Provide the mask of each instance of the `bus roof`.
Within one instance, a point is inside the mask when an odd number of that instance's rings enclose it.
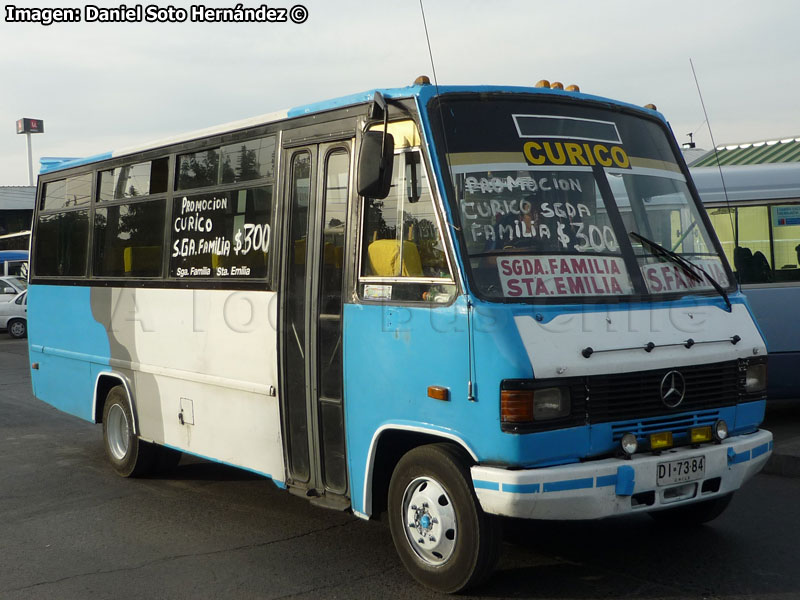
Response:
[[[722,178],[720,174],[720,167],[693,167],[690,171],[703,203],[724,202],[740,202],[754,200],[800,199],[800,163],[772,163],[768,164],[737,166],[721,166]]]
[[[410,98],[418,98],[421,103],[425,103],[437,94],[456,93],[525,93],[560,96],[604,102],[641,111],[664,119],[660,113],[638,106],[602,97],[576,92],[533,87],[503,86],[437,86],[425,84],[398,88],[374,89],[359,93],[295,107],[227,123],[109,152],[81,158],[50,158],[41,161],[40,175],[96,162],[128,155],[229,132],[250,128],[305,115],[319,113],[349,106],[370,102],[377,91],[388,99]]]

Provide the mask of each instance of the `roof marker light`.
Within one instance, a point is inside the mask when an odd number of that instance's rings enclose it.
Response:
[[[556,81],[551,83],[550,88],[551,86],[551,89],[563,90],[565,88],[564,87],[563,83]]]
[[[414,81],[414,85],[429,85],[432,83],[431,82],[430,78],[426,75],[419,75]]]
[[[535,87],[540,88],[550,88],[550,82],[547,80],[543,79],[536,83]]]
[[[651,110],[656,111],[658,110],[656,105],[652,103],[650,103],[643,107]]]
[[[580,88],[578,85],[572,84],[565,88],[567,90],[565,91],[574,92],[580,92]]]

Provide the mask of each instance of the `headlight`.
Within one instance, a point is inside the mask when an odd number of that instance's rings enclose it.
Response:
[[[546,388],[544,389],[534,390],[534,397],[533,412],[535,421],[553,419],[568,416],[570,412],[570,401],[568,391],[564,388]]]
[[[720,442],[724,440],[728,437],[729,432],[727,424],[724,420],[719,420],[715,423],[713,432],[715,440]]]
[[[745,388],[746,392],[751,393],[759,392],[765,390],[767,385],[767,367],[766,363],[758,363],[747,366]]]
[[[623,435],[620,441],[620,445],[623,452],[628,456],[633,455],[638,449],[638,441],[635,434],[628,432]]]

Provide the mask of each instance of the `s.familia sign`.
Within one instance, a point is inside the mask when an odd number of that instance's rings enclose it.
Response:
[[[558,116],[514,114],[513,119],[520,139],[531,138],[537,140],[524,142],[523,151],[526,160],[529,164],[537,166],[591,166],[614,167],[624,169],[630,169],[630,160],[623,146],[617,127],[614,122],[582,118]]]

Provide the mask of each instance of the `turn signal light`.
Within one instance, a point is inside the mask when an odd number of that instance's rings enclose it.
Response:
[[[534,419],[533,409],[534,403],[534,392],[531,390],[501,390],[501,421],[508,423],[517,423],[532,422]]]
[[[442,401],[449,401],[449,392],[448,388],[441,386],[429,386],[427,389],[428,396],[431,398]]]
[[[650,449],[654,451],[658,451],[671,448],[673,445],[673,437],[671,432],[662,432],[649,435],[650,443]]]
[[[690,431],[690,440],[691,444],[697,444],[706,442],[710,442],[713,438],[711,426],[707,426],[703,427],[692,428]]]

